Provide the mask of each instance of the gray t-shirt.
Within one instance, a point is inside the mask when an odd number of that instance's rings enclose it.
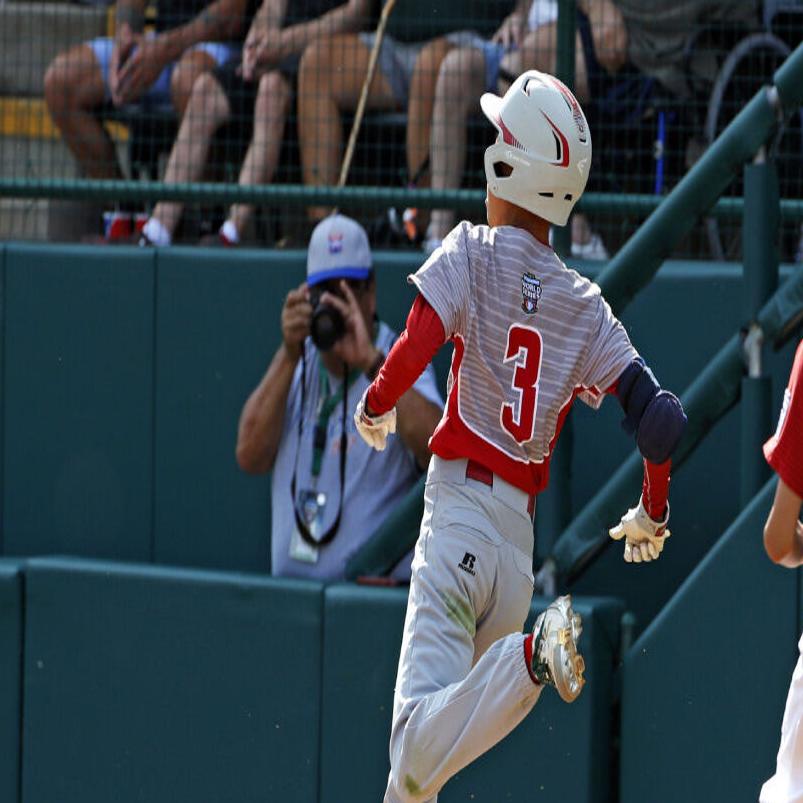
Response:
[[[642,72],[657,79],[673,92],[682,97],[688,94],[686,70],[687,47],[692,36],[706,26],[718,27],[725,23],[734,24],[740,22],[748,25],[755,22],[757,15],[757,0],[614,0],[624,18],[628,33],[628,55],[633,64]],[[693,50],[688,68],[695,75],[713,80],[711,49],[698,48]]]
[[[346,402],[346,425],[348,437],[343,503],[340,524],[333,541],[319,549],[316,562],[311,562],[290,557],[291,543],[296,526],[291,493],[291,479],[296,466],[296,492],[300,510],[303,495],[307,492],[325,495],[325,501],[320,514],[321,530],[326,531],[336,519],[340,494],[340,436],[342,429],[342,403],[336,406],[329,417],[325,451],[317,482],[313,482],[311,471],[314,429],[322,394],[319,356],[309,338],[306,343],[306,398],[300,448],[297,423],[301,412],[301,375],[303,362],[299,361],[290,390],[281,439],[272,475],[272,574],[281,576],[329,580],[343,579],[346,562],[373,534],[420,475],[414,456],[402,443],[398,435],[391,435],[383,453],[372,449],[358,435],[353,420],[354,408],[370,383],[361,373],[348,390]],[[413,387],[424,397],[441,407],[443,403],[437,388],[434,371],[430,365]],[[380,323],[376,343],[377,348],[387,354],[397,336],[385,323]],[[409,578],[409,555],[393,572],[395,578]],[[330,392],[336,392],[342,383],[339,379],[327,374]]]

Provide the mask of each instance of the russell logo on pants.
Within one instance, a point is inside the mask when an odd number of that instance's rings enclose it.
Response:
[[[466,552],[462,560],[457,567],[464,571],[473,576],[476,574],[474,570],[474,565],[476,560],[476,556],[470,553]]]

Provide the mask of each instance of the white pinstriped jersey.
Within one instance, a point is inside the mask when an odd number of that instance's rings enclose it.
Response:
[[[417,273],[408,278],[434,308],[455,348],[450,375],[446,410],[430,442],[432,451],[447,459],[468,456],[529,493],[537,493],[547,485],[549,457],[566,414],[577,394],[592,407],[598,407],[604,394],[638,355],[596,284],[567,268],[552,250],[518,227],[474,226],[464,221],[457,225]]]

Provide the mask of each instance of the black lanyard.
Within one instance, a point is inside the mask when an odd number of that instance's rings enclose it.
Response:
[[[344,379],[337,391],[329,393],[328,375],[319,359],[319,384],[321,388],[326,387],[325,395],[320,405],[313,435],[313,453],[311,469],[312,476],[318,478],[328,435],[328,422],[335,407],[342,401],[339,471],[340,486],[337,515],[332,525],[319,539],[315,539],[309,530],[307,524],[298,511],[296,495],[296,481],[298,458],[301,449],[304,412],[306,405],[306,347],[302,352],[301,406],[298,424],[298,446],[291,484],[291,492],[295,519],[299,534],[306,543],[314,547],[324,546],[333,540],[338,530],[342,513],[348,435],[346,427],[348,400],[348,389],[360,375],[360,370],[347,372],[347,363],[343,363]]]

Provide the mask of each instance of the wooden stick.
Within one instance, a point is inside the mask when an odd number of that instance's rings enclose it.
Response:
[[[357,139],[364,113],[370,86],[374,76],[376,65],[388,18],[397,0],[386,0],[382,10],[376,31],[365,78],[361,91],[343,161],[337,187],[344,187],[350,168]]]

